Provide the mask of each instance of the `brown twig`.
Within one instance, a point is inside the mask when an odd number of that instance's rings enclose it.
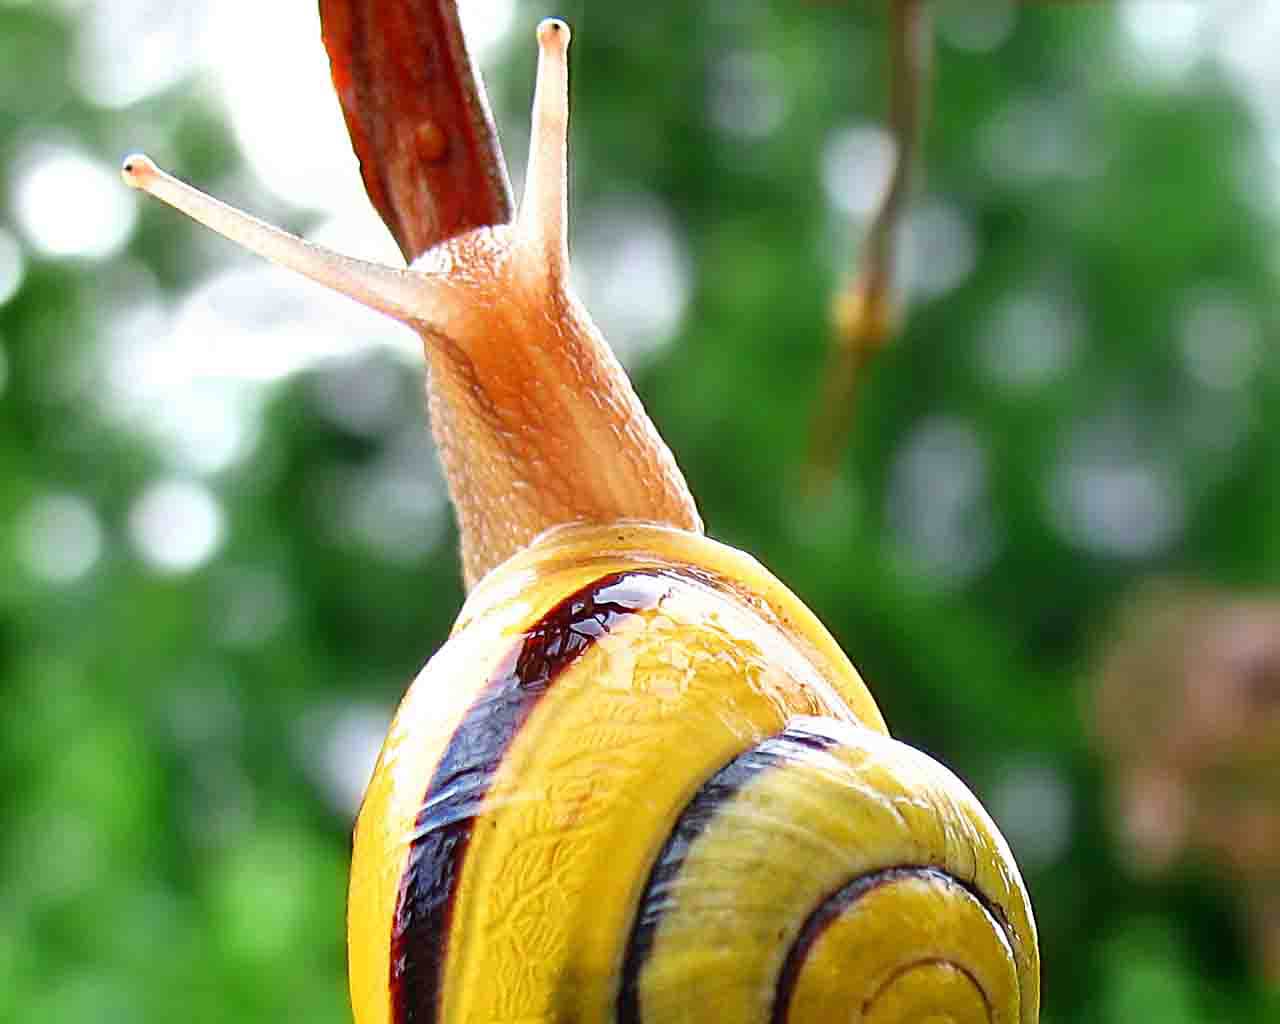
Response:
[[[330,59],[333,80],[369,196],[409,262],[437,243],[477,227],[506,223],[512,218],[513,205],[505,165],[482,86],[462,34],[456,0],[319,0],[323,38]]]

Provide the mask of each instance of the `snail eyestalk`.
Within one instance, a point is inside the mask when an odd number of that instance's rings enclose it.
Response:
[[[529,157],[524,196],[518,214],[518,234],[521,241],[535,252],[534,258],[543,264],[546,272],[558,278],[567,274],[569,261],[567,243],[568,200],[567,136],[568,128],[568,79],[567,52],[571,37],[569,27],[562,21],[553,18],[542,21],[537,30],[539,56],[533,108]]]
[[[122,177],[129,186],[152,195],[224,237],[261,256],[403,322],[414,324],[422,319],[424,300],[421,286],[408,272],[347,257],[285,232],[208,195],[163,171],[146,155],[136,154],[126,157],[122,166]]]

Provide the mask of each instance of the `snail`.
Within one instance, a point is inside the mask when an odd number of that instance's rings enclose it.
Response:
[[[404,695],[373,774],[355,827],[348,911],[349,985],[357,1024],[734,1021],[1029,1022],[1039,1019],[1039,952],[1029,898],[1008,846],[975,797],[945,767],[892,738],[854,667],[813,614],[752,557],[707,538],[689,488],[618,363],[569,286],[567,239],[567,25],[542,21],[524,202],[512,220],[501,158],[470,167],[477,195],[413,195],[415,174],[453,146],[465,156],[493,129],[478,81],[470,82],[449,117],[421,120],[373,148],[405,158],[362,168],[371,196],[411,260],[408,271],[363,263],[320,249],[218,203],[136,155],[125,160],[124,178],[230,238],[408,324],[424,338],[432,421],[460,527],[463,572],[469,593],[452,633]],[[353,86],[339,52],[358,18],[337,1],[321,3],[336,79],[358,152],[371,152],[360,103],[378,101]],[[470,74],[451,4],[435,4],[456,75]]]

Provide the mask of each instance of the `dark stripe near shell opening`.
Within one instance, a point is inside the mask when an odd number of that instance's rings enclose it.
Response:
[[[475,819],[480,812],[496,771],[539,700],[562,673],[623,617],[658,605],[671,588],[672,576],[661,571],[614,573],[594,581],[560,602],[526,632],[490,683],[480,693],[453,734],[427,788],[418,817],[392,924],[390,967],[390,993],[393,1024],[434,1024],[438,1021],[451,913]]]
[[[707,828],[719,810],[753,779],[768,770],[804,757],[813,752],[828,750],[839,741],[834,738],[796,726],[792,726],[735,757],[702,785],[681,814],[656,859],[641,896],[625,954],[618,998],[618,1024],[642,1024],[639,996],[640,979],[652,950],[657,930],[670,904],[668,890],[681,871],[690,848]]]

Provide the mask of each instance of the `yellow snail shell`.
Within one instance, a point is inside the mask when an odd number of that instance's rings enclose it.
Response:
[[[1025,1022],[1037,1019],[1037,944],[1028,899],[1007,846],[977,801],[953,775],[924,755],[889,738],[868,691],[829,635],[796,598],[748,556],[688,531],[629,525],[561,527],[489,575],[472,594],[450,639],[413,684],[393,724],[357,825],[349,907],[352,991],[359,1024],[437,1021],[804,1021],[813,1020]]]

